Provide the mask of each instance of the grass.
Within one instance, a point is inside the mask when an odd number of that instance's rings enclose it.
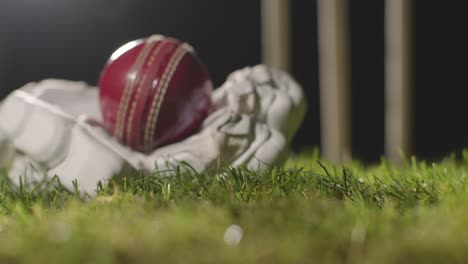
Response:
[[[56,179],[33,186],[13,187],[3,176],[0,185],[0,263],[273,263],[468,263],[468,197],[468,150],[458,157],[454,154],[434,164],[410,158],[402,165],[396,166],[384,160],[379,165],[365,166],[355,161],[339,166],[320,160],[317,152],[303,154],[292,158],[284,168],[277,168],[261,173],[242,168],[228,169],[216,175],[176,172],[176,177],[160,178],[157,174],[146,176],[129,172],[117,177],[107,185],[98,185],[98,195],[92,198],[62,189]]]

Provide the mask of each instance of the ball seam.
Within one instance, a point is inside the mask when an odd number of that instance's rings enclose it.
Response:
[[[152,103],[151,108],[150,114],[147,121],[147,125],[145,131],[145,143],[146,151],[151,151],[153,146],[154,141],[153,136],[158,118],[161,106],[163,101],[170,82],[175,71],[182,58],[187,52],[184,46],[180,46],[176,51],[171,59],[166,71],[164,73],[160,88],[154,98]]]

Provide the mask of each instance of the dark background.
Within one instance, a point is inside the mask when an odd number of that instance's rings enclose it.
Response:
[[[112,51],[128,41],[155,33],[177,37],[192,44],[209,68],[216,85],[220,85],[228,73],[244,66],[260,63],[260,0],[244,0],[230,1],[208,0],[199,1],[183,0],[0,0],[0,96],[4,96],[10,91],[28,82],[52,77],[86,81],[95,84],[103,65]],[[468,109],[467,105],[468,63],[468,2],[461,0],[413,0],[413,54],[413,153],[425,158],[437,158],[468,146]],[[383,153],[384,119],[384,0],[351,0],[349,13],[352,77],[352,140],[354,156],[369,161],[377,161]],[[294,142],[294,147],[298,150],[319,145],[320,139],[318,88],[318,66],[316,0],[292,0],[292,75],[304,86],[309,102],[308,115]]]

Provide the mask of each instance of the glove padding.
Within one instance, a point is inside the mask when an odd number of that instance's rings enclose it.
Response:
[[[286,73],[269,69],[262,65],[237,71],[230,75],[224,85],[212,94],[216,108],[203,123],[199,132],[179,142],[159,148],[149,154],[140,153],[120,144],[101,127],[101,115],[98,101],[98,90],[83,83],[61,80],[46,80],[39,83],[31,83],[11,93],[2,103],[0,110],[0,161],[12,163],[9,175],[12,180],[17,182],[21,175],[25,181],[32,182],[57,175],[63,185],[73,190],[73,181],[77,179],[80,190],[91,195],[95,193],[97,181],[106,181],[116,174],[127,164],[138,170],[152,172],[156,169],[162,172],[161,175],[171,176],[181,161],[185,161],[198,171],[216,171],[219,166],[234,166],[245,165],[252,169],[261,169],[269,166],[282,164],[286,159],[289,152],[288,143],[294,134],[302,119],[305,111],[305,103],[301,89]]]

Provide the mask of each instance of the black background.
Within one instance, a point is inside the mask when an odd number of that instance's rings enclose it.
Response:
[[[183,0],[0,0],[0,95],[4,96],[10,91],[28,82],[51,77],[85,81],[95,84],[103,65],[112,51],[128,41],[157,33],[179,38],[192,44],[209,69],[216,84],[221,84],[228,73],[244,66],[260,63],[260,0],[244,0],[230,1],[208,0],[199,1]],[[413,64],[413,153],[425,158],[437,158],[468,146],[468,109],[467,105],[468,65],[468,2],[461,0],[413,0],[413,48],[412,56]],[[378,160],[383,153],[384,119],[384,0],[351,0],[349,4],[350,43],[351,47],[352,131],[353,155],[370,162]],[[292,74],[303,85],[310,103],[305,121],[294,142],[296,150],[320,145],[320,131],[318,88],[318,66],[316,0],[292,0]]]

